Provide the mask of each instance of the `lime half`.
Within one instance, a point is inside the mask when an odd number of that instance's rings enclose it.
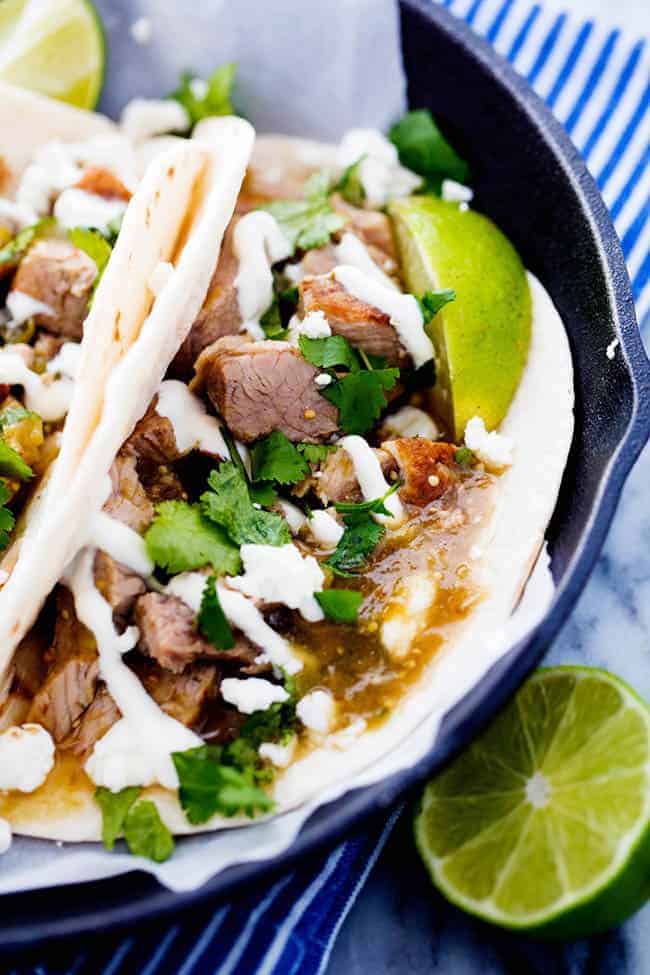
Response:
[[[495,428],[505,416],[517,388],[527,358],[531,331],[531,299],[524,267],[514,247],[495,225],[484,215],[432,196],[415,196],[389,205],[407,289],[419,296],[429,289],[452,288],[458,297],[433,318],[428,331],[435,347],[436,379],[434,397],[437,411],[444,419],[452,435],[461,439],[466,425],[475,414],[482,417],[488,430]]]
[[[450,901],[486,921],[541,936],[574,939],[618,925],[650,897],[650,709],[625,683],[600,669],[561,667],[537,671],[485,732],[425,789],[414,823],[417,846],[436,886]]]
[[[0,5],[0,80],[41,93],[81,108],[92,109],[97,102],[103,82],[105,59],[105,42],[100,20],[91,3],[86,0],[47,0],[36,3],[31,0],[1,0]]]

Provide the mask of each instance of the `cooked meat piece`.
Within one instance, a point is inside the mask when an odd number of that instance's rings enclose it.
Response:
[[[57,355],[66,340],[65,337],[52,335],[45,331],[39,331],[36,339],[32,347],[34,352],[34,356],[37,363],[46,364]]]
[[[96,587],[111,606],[115,616],[119,619],[123,619],[129,614],[137,597],[143,594],[146,590],[145,584],[141,577],[113,559],[101,550],[96,552],[94,564],[94,577]]]
[[[178,674],[190,663],[199,657],[209,657],[215,649],[196,629],[194,612],[179,598],[154,592],[139,597],[135,606],[135,620],[140,632],[139,650],[154,659],[164,668]]]
[[[134,669],[148,692],[165,713],[187,726],[198,730],[201,725],[204,710],[210,701],[216,699],[219,693],[219,672],[217,666],[197,663],[189,666],[180,674],[175,674],[163,669],[150,661],[138,661]]]
[[[300,317],[305,317],[308,313],[320,310],[326,317],[333,333],[341,335],[352,344],[360,347],[368,354],[382,356],[387,360],[388,365],[405,367],[410,360],[408,354],[402,345],[388,315],[377,308],[363,302],[353,296],[333,277],[328,275],[307,278],[299,284],[300,300],[298,311]]]
[[[96,742],[105,735],[110,728],[120,719],[121,713],[104,684],[100,683],[94,698],[75,726],[63,741],[59,742],[59,747],[70,751],[84,763],[89,756]]]
[[[411,504],[422,506],[440,497],[458,477],[458,466],[453,459],[457,448],[452,444],[433,441],[415,436],[414,438],[402,438],[384,442],[381,447],[393,456],[397,462],[403,483],[398,492],[402,500]]]
[[[170,368],[170,374],[183,379],[189,379],[196,361],[201,352],[222,336],[235,335],[240,331],[242,319],[239,309],[237,290],[234,283],[238,268],[238,262],[233,249],[233,235],[237,220],[235,217],[227,230],[216,270],[214,274],[202,309],[179,350]]]
[[[338,428],[338,409],[322,396],[314,380],[319,371],[302,357],[297,350],[284,342],[268,341],[250,342],[237,336],[219,340],[203,351],[196,364],[196,375],[192,388],[203,388],[235,437],[244,442],[251,442],[276,430],[282,431],[290,440],[317,443],[328,439]]]
[[[135,455],[120,451],[111,467],[110,474],[112,485],[112,493],[104,505],[104,509],[108,514],[127,525],[138,533],[142,534],[153,520],[154,512],[153,506],[146,494],[137,474]]]
[[[348,222],[347,229],[351,230],[370,248],[376,248],[384,258],[389,258],[394,269],[396,255],[395,246],[389,219],[385,214],[375,210],[368,210],[356,207],[348,203],[338,194],[332,194],[331,203],[334,210]],[[377,263],[382,263],[380,259]]]
[[[177,446],[173,426],[169,419],[158,414],[155,408],[157,396],[143,417],[136,425],[132,433],[123,446],[123,451],[134,454],[139,464],[143,461],[151,462],[157,465],[174,463],[182,455]]]
[[[79,181],[75,184],[77,188],[106,199],[120,199],[128,203],[132,195],[127,188],[110,170],[97,166],[86,169]]]
[[[88,255],[64,239],[42,239],[34,244],[20,264],[12,282],[12,290],[23,292],[52,308],[52,314],[40,313],[34,316],[35,324],[54,334],[77,340],[81,339],[90,296],[97,272],[97,265]]]
[[[312,477],[311,486],[324,505],[336,502],[351,502],[356,503],[363,500],[352,462],[348,454],[342,448],[330,453],[320,470],[317,477]],[[380,462],[384,476],[396,469],[395,459],[385,450],[374,448],[374,451]]]
[[[28,717],[28,721],[42,724],[57,742],[69,734],[74,724],[93,699],[98,676],[99,664],[95,641],[91,632],[77,619],[71,593],[61,586],[57,594],[57,613],[53,643],[47,655],[51,662],[46,679],[33,698]]]
[[[13,661],[14,678],[12,688],[31,698],[40,688],[47,674],[47,662],[45,658],[49,641],[45,626],[35,625],[28,633],[20,643],[16,651]]]
[[[331,244],[307,251],[304,255],[300,263],[304,277],[306,277],[329,274],[337,265],[342,263],[337,256],[335,245]]]

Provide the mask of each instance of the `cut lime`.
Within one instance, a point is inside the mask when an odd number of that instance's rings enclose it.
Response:
[[[105,59],[105,44],[103,31],[98,15],[89,0],[52,0],[36,3],[31,0],[1,0],[0,5],[0,80],[58,99],[81,108],[92,109],[97,102],[103,82]]]
[[[531,299],[524,268],[513,246],[491,221],[479,213],[432,196],[416,196],[391,203],[389,210],[395,230],[405,281],[409,290],[419,296],[429,289],[452,288],[458,297],[433,318],[429,333],[435,347],[436,381],[434,396],[437,411],[446,422],[452,435],[461,439],[468,421],[477,414],[482,417],[488,430],[495,428],[504,417],[515,393],[527,358],[531,329]]]
[[[615,926],[644,904],[650,894],[650,709],[623,681],[595,668],[559,667],[537,671],[480,737],[426,787],[414,821],[416,842],[434,883],[451,902],[486,921],[541,936],[573,939]]]

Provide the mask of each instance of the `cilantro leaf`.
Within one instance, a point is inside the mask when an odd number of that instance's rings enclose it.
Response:
[[[238,545],[249,543],[276,545],[287,544],[290,540],[290,533],[287,524],[280,515],[255,508],[251,499],[246,481],[240,470],[231,462],[222,462],[217,470],[213,470],[208,479],[210,490],[203,493],[200,498],[201,508],[204,516],[224,528],[231,540]]]
[[[475,458],[473,451],[469,448],[464,446],[457,449],[454,454],[454,461],[461,467],[467,469],[471,467],[474,462]]]
[[[251,499],[254,504],[258,504],[264,507],[271,507],[277,502],[278,498],[277,492],[271,483],[267,482],[260,482],[249,486],[249,492]]]
[[[286,701],[274,703],[264,711],[258,711],[248,716],[240,730],[241,739],[246,740],[255,750],[264,742],[285,742],[294,734],[297,721],[296,714],[297,693],[294,679],[286,674],[284,681],[284,688],[289,697]],[[225,747],[229,754],[235,742]]]
[[[380,497],[370,500],[357,503],[349,502],[335,502],[335,506],[336,510],[343,514],[360,514],[364,512],[390,516],[391,512],[386,508],[384,503],[386,499],[396,492],[400,486],[402,482],[396,482]]]
[[[340,365],[351,371],[358,371],[360,367],[357,354],[348,341],[343,336],[335,335],[322,338],[310,338],[304,335],[299,335],[299,342],[300,349],[304,358],[313,365],[320,368],[332,368]]]
[[[8,508],[4,507],[5,502],[9,499],[10,493],[6,485],[0,482],[0,551],[4,550],[8,546],[10,539],[9,533],[11,532],[15,524],[15,519],[13,514]]]
[[[264,314],[260,317],[260,324],[267,339],[277,340],[281,340],[285,338],[288,330],[283,326],[280,311],[279,301],[276,295],[272,303]]]
[[[275,481],[281,484],[293,484],[304,480],[310,473],[309,465],[297,448],[282,431],[274,431],[267,437],[259,441],[252,447],[251,456],[253,479],[257,481]]]
[[[73,245],[84,252],[94,261],[97,268],[97,273],[93,283],[90,304],[112,253],[112,247],[104,235],[96,230],[84,227],[76,227],[68,231],[68,238]]]
[[[456,298],[456,292],[452,289],[442,289],[436,291],[428,290],[423,294],[421,298],[417,299],[423,316],[425,327],[444,306]]]
[[[0,249],[0,267],[4,268],[11,267],[16,267],[25,256],[30,247],[38,237],[55,225],[54,217],[46,217],[29,226],[25,227]]]
[[[230,625],[224,613],[220,603],[216,587],[216,576],[208,576],[203,591],[197,620],[199,629],[216,648],[227,650],[235,646],[235,639]]]
[[[303,201],[285,200],[273,202],[264,207],[277,221],[292,247],[292,254],[298,249],[303,251],[324,246],[329,242],[331,235],[341,229],[344,224],[342,217],[333,210],[329,202],[329,184],[327,178],[320,174],[314,174],[305,185]]]
[[[195,825],[204,823],[217,813],[229,817],[242,812],[251,817],[258,811],[263,812],[270,811],[274,805],[273,800],[254,784],[255,773],[252,767],[243,771],[223,763],[223,750],[217,746],[204,745],[187,751],[171,754],[179,780],[179,799],[189,822]]]
[[[363,600],[363,594],[354,590],[338,589],[328,589],[314,594],[326,617],[336,622],[343,623],[356,623],[358,615],[358,610]]]
[[[344,515],[345,530],[335,550],[324,563],[336,574],[342,576],[349,576],[364,566],[367,560],[385,533],[384,527],[376,522],[369,513],[365,512]]]
[[[364,434],[378,418],[387,403],[385,391],[393,388],[399,377],[399,369],[390,368],[350,373],[321,391],[322,395],[339,408],[339,424],[346,434]]]
[[[236,64],[228,63],[217,69],[205,82],[188,71],[182,74],[179,86],[169,97],[179,102],[187,111],[192,126],[205,117],[229,115],[234,113],[231,96],[236,70]]]
[[[150,558],[159,566],[171,574],[197,569],[210,564],[215,572],[236,575],[242,566],[237,548],[232,544],[220,528],[202,515],[199,506],[180,501],[164,501],[156,506],[156,516],[145,535],[145,545]]]
[[[0,476],[19,479],[20,480],[27,480],[33,477],[34,473],[32,469],[23,459],[19,453],[7,444],[4,440],[0,439]]]
[[[434,187],[439,187],[443,178],[450,178],[465,184],[470,176],[469,166],[458,154],[442,134],[428,110],[417,110],[409,112],[390,129],[389,137],[398,150],[400,160],[403,165],[422,176]]]
[[[329,454],[336,449],[336,444],[316,444],[300,443],[295,446],[309,464],[317,464],[326,460]]]
[[[124,837],[130,851],[134,855],[145,857],[156,862],[163,862],[169,858],[173,852],[175,845],[171,832],[161,819],[157,807],[151,800],[141,800],[129,808],[124,823]]]
[[[361,207],[366,199],[366,193],[361,178],[361,164],[366,157],[366,153],[345,169],[340,179],[335,188],[343,197],[346,201],[355,206]]]
[[[125,788],[118,792],[114,792],[104,787],[99,787],[95,790],[94,797],[100,807],[102,816],[102,841],[107,850],[112,850],[118,837],[123,831],[126,818],[129,811],[142,792],[139,786]]]

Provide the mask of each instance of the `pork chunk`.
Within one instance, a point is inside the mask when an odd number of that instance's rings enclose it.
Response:
[[[135,620],[140,632],[139,650],[155,660],[164,668],[174,673],[180,673],[188,664],[201,657],[209,657],[215,648],[196,629],[194,613],[183,601],[176,597],[154,592],[149,592],[138,599],[135,606]]]
[[[392,456],[397,463],[403,483],[398,492],[402,500],[413,505],[423,506],[440,497],[458,477],[458,466],[453,458],[458,447],[450,443],[436,442],[420,437],[402,438],[384,442],[381,447]]]
[[[12,290],[22,292],[50,307],[53,313],[39,313],[34,316],[35,324],[54,334],[78,341],[82,338],[84,320],[87,314],[89,300],[97,272],[97,265],[88,255],[65,240],[55,239],[43,239],[34,244],[20,264],[12,282]]]
[[[311,485],[319,498],[324,505],[339,502],[348,502],[357,503],[363,499],[352,461],[347,452],[340,448],[329,454],[317,475],[311,481]],[[373,448],[380,463],[385,476],[396,469],[396,462],[388,451],[377,448]]]
[[[135,455],[121,451],[117,456],[111,468],[110,472],[112,491],[110,496],[104,505],[104,511],[142,535],[154,518],[153,505],[147,496],[138,476]]]
[[[131,193],[121,181],[109,170],[103,167],[95,166],[86,169],[79,181],[75,184],[77,189],[108,199],[119,199],[128,203],[131,197]]]
[[[141,577],[122,564],[117,562],[104,552],[97,551],[94,562],[94,577],[96,587],[111,606],[115,616],[119,619],[125,619],[130,612],[137,597],[143,594],[146,590],[145,584]]]

